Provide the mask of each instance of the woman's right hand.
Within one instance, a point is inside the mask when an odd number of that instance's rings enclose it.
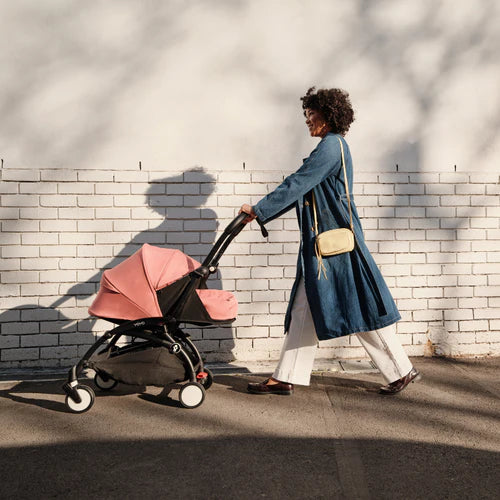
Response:
[[[243,222],[247,224],[253,221],[257,216],[257,215],[253,210],[252,206],[247,204],[243,204],[239,210],[239,214],[244,213],[248,214],[248,216]]]

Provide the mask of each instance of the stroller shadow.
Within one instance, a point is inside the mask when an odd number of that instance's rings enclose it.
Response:
[[[8,389],[0,390],[0,398],[7,399],[22,404],[36,406],[51,411],[64,413],[68,413],[68,409],[64,401],[64,395],[61,389],[62,379],[55,379],[48,382],[44,381],[37,382],[31,381],[24,381],[16,383],[12,388]],[[107,392],[99,390],[90,379],[84,379],[83,383],[91,387],[96,394],[97,398],[139,394],[141,397],[146,389],[144,386],[136,386],[120,384],[112,391]]]
[[[202,260],[206,257],[207,247],[214,244],[217,235],[218,225],[217,213],[203,206],[215,189],[216,179],[202,168],[193,168],[178,175],[151,180],[145,194],[145,206],[156,215],[143,218],[160,220],[155,228],[149,220],[150,227],[138,233],[112,258],[103,264],[97,263],[103,266],[84,281],[69,287],[64,295],[50,302],[49,297],[43,298],[44,304],[24,304],[0,313],[0,333],[9,337],[5,348],[26,347],[32,348],[30,367],[35,365],[34,360],[41,359],[41,363],[53,362],[52,366],[70,366],[80,358],[79,346],[94,344],[97,318],[71,319],[76,309],[88,304],[89,300],[97,291],[103,271],[114,267],[140,249],[144,243],[181,250],[194,259]],[[234,347],[234,332],[223,334],[223,353],[221,353],[221,342],[214,342],[214,333],[208,334],[210,351],[201,353],[216,358],[231,352]],[[204,330],[187,325],[187,329],[195,342],[205,338]],[[222,289],[220,271],[208,280],[210,288]],[[22,361],[12,361],[7,366],[15,368],[24,366]],[[126,223],[116,228],[125,232]],[[18,334],[20,322],[22,326],[22,333]],[[40,351],[36,358],[35,348]],[[2,360],[9,361],[7,356]]]
[[[183,407],[179,400],[169,397],[172,390],[181,386],[176,384],[171,385],[166,387],[157,395],[149,393],[144,393],[139,396],[140,399],[159,405],[172,407],[179,408],[183,408]]]

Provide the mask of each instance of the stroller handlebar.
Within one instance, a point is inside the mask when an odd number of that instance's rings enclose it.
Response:
[[[241,224],[242,228],[246,225],[243,222],[248,216],[249,215],[243,212],[234,218],[232,222],[228,225],[224,231],[224,233],[231,233],[237,229]]]
[[[246,224],[244,221],[249,215],[243,212],[236,216],[230,224],[226,228],[213,247],[209,254],[201,265],[207,267],[217,265],[222,255],[231,242],[242,230]],[[257,219],[256,219],[260,226],[263,236],[267,238],[268,234],[262,223]]]

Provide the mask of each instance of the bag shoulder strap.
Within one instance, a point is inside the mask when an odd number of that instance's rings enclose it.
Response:
[[[350,225],[351,231],[354,233],[353,221],[349,188],[345,162],[344,152],[342,140],[338,138],[340,144],[341,154],[341,160],[344,174],[344,178],[349,211]],[[314,219],[314,224],[315,234],[318,235],[317,211],[314,190],[312,190],[313,213]]]

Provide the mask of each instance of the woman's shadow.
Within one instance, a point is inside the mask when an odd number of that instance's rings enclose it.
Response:
[[[209,208],[202,208],[215,187],[215,178],[201,168],[195,168],[175,176],[152,180],[145,194],[147,206],[161,218],[159,225],[141,231],[98,271],[85,281],[74,285],[62,296],[49,305],[26,304],[6,311],[0,315],[1,335],[12,335],[12,344],[4,347],[19,347],[14,336],[14,332],[19,332],[19,322],[27,327],[21,332],[20,347],[61,346],[91,345],[95,340],[94,328],[98,319],[93,317],[77,320],[70,318],[73,306],[89,305],[91,297],[97,292],[103,270],[114,267],[141,248],[144,243],[181,250],[200,262],[206,257],[207,249],[215,242],[218,226],[217,213]],[[201,341],[205,338],[205,329],[185,325],[194,342]],[[224,350],[226,357],[234,347],[233,332],[224,335]],[[212,342],[205,344],[211,346],[210,358],[214,359],[225,354],[220,354],[220,341],[216,351],[213,336],[208,335]],[[219,270],[209,280],[209,288],[221,289],[221,278]],[[68,355],[65,360],[56,366],[68,366]],[[76,353],[76,346],[71,361],[77,359],[81,352]],[[36,342],[35,334],[42,340],[38,346]],[[201,343],[202,354],[206,354],[205,346]],[[37,365],[35,359],[31,365]],[[47,363],[42,359],[41,365]]]

